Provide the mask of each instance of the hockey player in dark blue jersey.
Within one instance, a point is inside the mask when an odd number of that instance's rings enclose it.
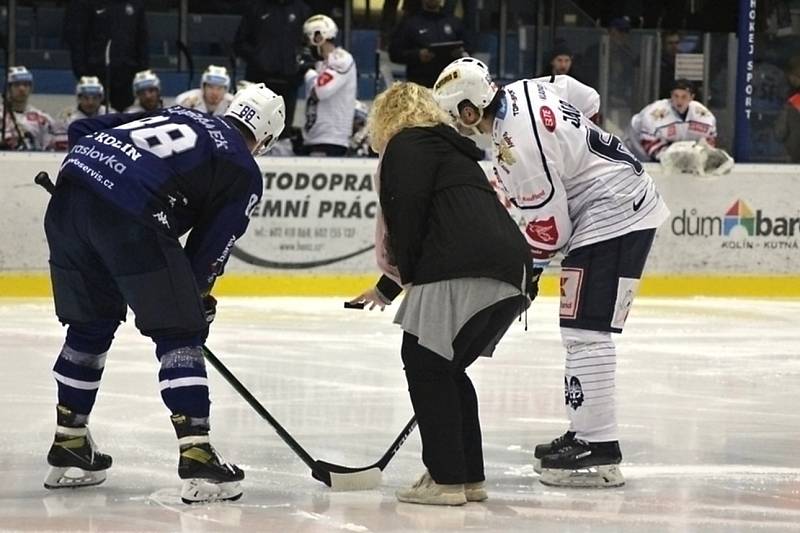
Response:
[[[151,114],[113,114],[74,122],[68,130],[70,151],[63,161],[45,219],[56,313],[60,321],[68,326],[66,339],[53,370],[58,387],[57,430],[47,458],[51,468],[45,481],[46,488],[75,487],[102,483],[112,458],[97,451],[87,426],[114,333],[130,307],[134,313],[136,327],[155,342],[162,399],[171,412],[180,450],[178,474],[184,481],[182,500],[187,503],[238,499],[242,493],[238,483],[245,475],[237,466],[224,462],[209,443],[209,391],[202,349],[217,304],[210,291],[225,265],[234,242],[246,231],[251,210],[262,196],[262,177],[253,157],[269,148],[284,128],[285,109],[283,99],[261,83],[239,91],[223,118],[176,106]],[[80,476],[67,476],[74,467],[81,471]],[[188,232],[185,248],[177,239]]]

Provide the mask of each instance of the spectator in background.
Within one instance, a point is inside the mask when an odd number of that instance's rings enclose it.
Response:
[[[675,81],[675,72],[676,56],[679,51],[681,39],[679,32],[675,31],[667,31],[663,34],[662,53],[660,67],[659,98],[669,98],[671,90]]]
[[[609,75],[610,84],[609,89],[609,100],[615,100],[618,105],[630,104],[633,94],[633,89],[635,78],[635,70],[638,66],[639,56],[630,43],[630,33],[631,25],[629,19],[621,17],[613,19],[609,22],[609,36],[610,40],[609,63],[610,70]]]
[[[29,104],[29,99],[33,90],[33,75],[25,66],[13,66],[9,68],[6,81],[7,85],[8,100],[0,107],[0,114],[2,118],[4,127],[0,149],[7,150],[20,150],[33,151],[50,150],[54,148],[54,121],[49,115]]]
[[[384,0],[383,7],[381,12],[380,31],[380,40],[379,45],[383,50],[388,47],[391,35],[395,28],[397,20],[397,10],[401,0]],[[421,0],[402,0],[402,6],[403,16],[405,17],[418,12],[421,8]]]
[[[236,34],[234,47],[236,54],[246,62],[245,78],[250,81],[264,83],[283,98],[286,106],[286,126],[284,139],[292,127],[297,99],[297,91],[303,80],[299,67],[298,60],[303,41],[302,24],[312,14],[307,4],[301,0],[253,0],[245,9]]]
[[[786,73],[787,81],[791,88],[791,92],[777,120],[776,127],[776,137],[783,143],[792,163],[800,163],[800,56],[795,56],[789,62],[787,66]]]
[[[135,72],[146,69],[149,63],[147,30],[144,4],[144,0],[72,0],[67,9],[64,20],[64,36],[71,52],[73,73],[76,77],[97,76],[105,86],[111,107],[120,111],[130,106],[133,100],[130,88]],[[110,64],[106,66],[106,50],[110,40]]]
[[[576,76],[572,73],[573,59],[573,53],[564,41],[558,39],[550,53],[549,58],[548,65],[543,73],[538,77],[565,75]]]
[[[98,115],[107,113],[107,109],[102,103],[104,95],[104,88],[97,77],[87,76],[81,78],[76,86],[77,105],[69,107],[63,110],[55,124],[55,137],[54,146],[56,150],[67,150],[68,144],[67,132],[70,124],[76,120],[94,117]]]
[[[162,108],[163,106],[160,89],[161,84],[159,77],[150,69],[137,72],[134,77],[132,85],[132,91],[136,99],[133,105],[124,110],[127,113],[132,113],[145,111],[152,112]]]
[[[303,133],[304,146],[301,154],[316,156],[344,156],[347,151],[352,130],[353,115],[356,103],[357,81],[357,71],[354,59],[350,53],[335,44],[338,29],[334,21],[326,15],[314,15],[304,22],[303,30],[314,58],[318,60],[314,68],[308,70],[305,74],[307,96],[306,109],[306,121]]]
[[[643,161],[658,161],[664,150],[674,143],[680,141],[693,141],[704,139],[713,147],[716,143],[716,120],[713,114],[702,104],[694,100],[695,91],[692,83],[684,78],[674,81],[669,98],[658,100],[650,104],[632,118],[631,123],[633,134],[628,147]]]
[[[467,55],[465,48],[463,26],[459,18],[442,14],[443,0],[422,0],[422,10],[415,14],[406,15],[392,37],[389,52],[392,61],[406,65],[406,80],[432,88],[441,70],[453,60]]]
[[[219,116],[224,114],[233,98],[232,94],[228,91],[230,84],[230,78],[224,66],[209,65],[201,77],[201,87],[183,92],[176,97],[175,104],[181,106]]]

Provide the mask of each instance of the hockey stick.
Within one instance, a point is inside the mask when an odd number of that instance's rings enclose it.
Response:
[[[338,491],[361,490],[375,489],[380,484],[383,471],[416,426],[416,418],[413,416],[382,457],[374,464],[358,468],[348,467],[314,459],[283,427],[250,392],[205,345],[202,349],[204,357],[258,414],[269,423],[282,439],[312,471],[312,477]],[[52,195],[55,188],[46,171],[41,171],[34,177],[34,182],[42,187]]]

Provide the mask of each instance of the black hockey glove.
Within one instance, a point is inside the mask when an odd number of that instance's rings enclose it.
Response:
[[[539,289],[539,280],[543,270],[542,268],[532,268],[532,280],[528,295],[532,303],[532,301],[537,297]]]
[[[212,295],[208,294],[209,295],[204,296],[202,300],[205,312],[205,317],[207,324],[211,324],[214,321],[216,313],[216,307],[217,301]]]

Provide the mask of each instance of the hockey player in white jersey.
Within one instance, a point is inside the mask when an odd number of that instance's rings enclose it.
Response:
[[[596,126],[574,105],[559,96],[550,84],[523,79],[498,90],[483,62],[465,57],[444,68],[433,89],[437,102],[455,118],[462,129],[493,137],[495,174],[512,204],[520,210],[526,221],[524,232],[531,249],[534,269],[544,269],[558,252],[562,253],[560,319],[562,341],[566,351],[565,400],[570,426],[565,435],[536,447],[535,457],[541,460],[541,482],[548,485],[592,487],[622,485],[625,479],[617,465],[621,462],[615,406],[615,379],[616,353],[611,334],[621,332],[630,309],[657,227],[668,217],[669,211],[640,162],[614,136]]]
[[[55,122],[50,115],[29,104],[29,99],[33,90],[33,74],[24,66],[10,66],[7,74],[8,100],[0,105],[0,115],[3,121],[2,136],[0,143],[0,150],[22,150],[33,151],[52,150],[54,146],[54,139]]]
[[[132,83],[132,90],[136,99],[134,103],[125,110],[126,113],[147,112],[152,112],[162,108],[163,104],[161,96],[161,85],[160,78],[151,70],[147,69],[136,73]]]
[[[306,121],[303,131],[303,152],[308,155],[317,156],[344,156],[348,149],[352,132],[353,116],[356,103],[357,73],[355,62],[351,54],[335,44],[335,39],[339,29],[330,17],[318,14],[311,17],[304,23],[303,30],[313,55],[318,60],[314,68],[306,71],[305,80],[307,97],[306,106]]]
[[[221,66],[209,65],[202,76],[200,88],[183,92],[176,97],[175,104],[185,107],[217,116],[223,116],[234,96],[229,92],[230,80],[226,67]]]
[[[704,105],[694,100],[695,89],[692,83],[684,79],[675,80],[669,98],[658,100],[648,105],[631,119],[632,139],[628,147],[644,160],[658,161],[665,150],[673,143],[680,141],[695,141],[703,139],[711,146],[715,146],[717,133],[715,117]]]
[[[68,107],[61,112],[55,124],[55,149],[66,151],[68,146],[67,132],[70,124],[77,120],[94,117],[98,115],[107,113],[106,106],[102,104],[104,93],[104,88],[98,77],[86,76],[80,78],[76,86],[77,105]]]

